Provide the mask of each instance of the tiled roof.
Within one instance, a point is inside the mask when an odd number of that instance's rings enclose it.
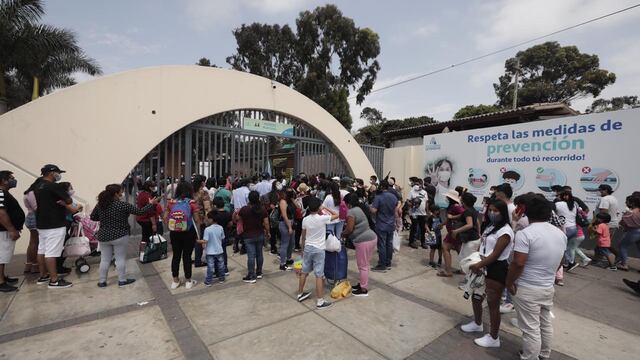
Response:
[[[389,138],[397,138],[422,136],[442,132],[446,127],[450,130],[465,130],[471,128],[480,128],[490,126],[494,126],[507,125],[522,121],[533,121],[542,116],[561,116],[576,115],[579,113],[572,109],[567,105],[563,103],[544,103],[540,104],[534,104],[517,108],[462,118],[443,122],[439,122],[404,128],[386,131],[384,135]],[[521,119],[525,114],[528,119]]]

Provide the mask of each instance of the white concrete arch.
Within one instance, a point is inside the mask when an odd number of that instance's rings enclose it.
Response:
[[[15,194],[19,194],[34,180],[43,164],[55,163],[68,172],[63,178],[73,183],[78,199],[89,204],[93,204],[98,193],[109,183],[118,183],[151,149],[168,136],[183,127],[210,115],[232,110],[249,108],[276,111],[296,118],[317,131],[333,144],[356,177],[367,178],[375,172],[363,151],[346,129],[319,105],[294,90],[265,78],[238,71],[196,66],[161,66],[134,70],[103,77],[67,88],[39,99],[0,116],[0,169],[13,170],[20,183]]]

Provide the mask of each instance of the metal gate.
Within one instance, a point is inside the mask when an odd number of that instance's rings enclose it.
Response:
[[[240,177],[252,176],[267,171],[273,174],[286,169],[284,176],[290,176],[298,173],[315,174],[322,172],[331,176],[351,175],[345,162],[330,143],[314,130],[303,124],[298,120],[276,112],[250,109],[231,111],[213,115],[198,121],[178,131],[165,139],[146,155],[132,171],[132,175],[139,176],[144,179],[151,178],[158,180],[170,178],[188,177],[195,173],[210,177],[218,177],[229,175]],[[252,129],[249,123],[256,120],[278,125],[293,130],[286,134],[278,134]]]

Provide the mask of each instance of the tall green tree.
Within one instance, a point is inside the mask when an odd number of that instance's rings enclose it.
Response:
[[[26,26],[35,24],[45,12],[41,1],[35,0],[31,1],[7,0],[2,0],[0,3],[0,108],[0,114],[7,112],[7,105],[8,96],[7,89],[9,81],[13,84],[20,82],[15,77],[15,65],[18,61],[17,51],[20,46],[23,39],[21,35],[22,31]]]
[[[488,105],[481,104],[477,105],[468,105],[463,107],[456,112],[453,117],[455,119],[459,119],[474,116],[490,113],[497,112],[505,109],[501,107],[494,105]]]
[[[615,82],[616,78],[615,74],[600,68],[598,56],[580,52],[576,46],[561,46],[556,42],[547,42],[516,53],[515,57],[505,60],[505,72],[493,86],[498,99],[497,105],[507,107],[512,105],[514,89],[513,83],[516,72],[519,73],[517,106],[523,106],[536,103],[553,102],[563,102],[569,104],[572,100],[590,95],[597,97],[605,87]],[[516,63],[519,58],[519,69]]]
[[[360,128],[354,137],[359,144],[368,144],[381,146],[385,146],[388,140],[384,133],[388,131],[393,130],[423,125],[437,122],[432,117],[426,116],[421,116],[419,117],[412,117],[400,119],[389,120],[383,117],[381,121],[375,124],[371,124]],[[364,108],[369,109],[366,113],[363,108],[363,114],[376,114],[383,115],[380,111],[374,108]],[[366,117],[361,115],[361,119]]]
[[[638,96],[622,96],[620,97],[614,97],[610,99],[596,99],[592,104],[586,111],[588,113],[598,113],[602,112],[633,108],[636,107],[640,107],[640,101],[638,101]]]
[[[10,108],[16,107],[56,88],[72,85],[76,82],[71,75],[76,72],[83,72],[93,75],[101,74],[101,70],[94,60],[86,56],[78,45],[75,34],[68,30],[38,23],[45,12],[41,0],[0,0],[0,64],[0,114]],[[11,90],[12,94],[7,93]]]
[[[353,90],[356,94],[356,100],[359,105],[370,92],[376,79],[380,66],[376,59],[380,52],[379,36],[370,29],[357,27],[352,19],[344,16],[335,5],[327,5],[311,11],[301,12],[296,21],[296,32],[287,25],[272,25],[255,23],[235,29],[233,33],[237,43],[236,53],[227,58],[227,62],[236,70],[246,71],[278,81],[297,90],[319,104],[341,122],[345,128],[350,129],[352,122],[349,110],[348,98]]]
[[[365,107],[361,112],[360,118],[366,120],[368,124],[373,125],[377,125],[382,123],[386,121],[387,119],[383,117],[382,112],[375,108],[369,107]]]
[[[212,67],[217,68],[219,67],[215,64],[212,64],[210,59],[203,57],[198,60],[198,62],[194,65],[197,65],[207,67]]]

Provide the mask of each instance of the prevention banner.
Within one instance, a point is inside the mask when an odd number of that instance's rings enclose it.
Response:
[[[640,190],[640,171],[638,166],[640,125],[640,108],[610,112],[566,117],[521,124],[424,136],[425,161],[424,176],[430,176],[437,190],[436,204],[443,208],[448,204],[443,194],[459,185],[466,187],[478,198],[477,207],[485,196],[489,196],[489,187],[503,183],[511,183],[515,196],[529,192],[544,193],[550,200],[555,196],[550,188],[554,185],[572,186],[573,194],[587,203],[592,210],[596,207],[600,198],[598,186],[605,183],[612,187],[621,207],[624,207],[624,199],[634,191]]]

